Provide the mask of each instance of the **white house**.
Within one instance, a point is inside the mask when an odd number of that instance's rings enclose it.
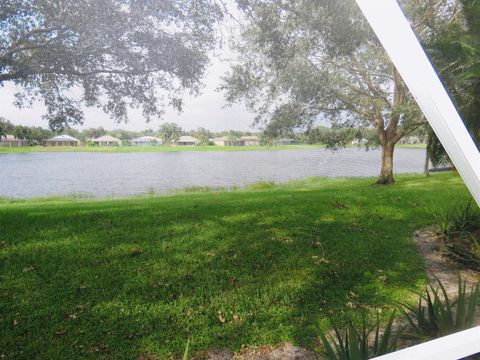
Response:
[[[211,140],[216,146],[239,146],[243,145],[243,142],[237,138],[224,136],[222,137],[215,138]]]
[[[150,136],[144,136],[136,138],[130,140],[130,144],[133,146],[155,146],[162,145],[163,143],[161,139],[156,137]]]
[[[399,142],[399,144],[420,144],[425,143],[424,139],[423,141],[419,136],[409,136],[402,138]]]
[[[44,146],[78,146],[80,142],[79,140],[71,136],[67,135],[58,135],[44,141]]]
[[[177,145],[188,146],[194,146],[200,142],[199,140],[191,136],[181,136],[176,142]]]
[[[31,145],[29,140],[21,139],[16,138],[14,135],[7,135],[3,136],[0,136],[0,146],[5,147],[18,147]]]
[[[260,141],[258,137],[259,136],[242,136],[240,139],[246,147],[247,146],[256,146],[260,145]]]
[[[117,138],[107,135],[103,135],[105,136],[102,136],[92,140],[96,145],[103,146],[117,146],[121,145],[121,140]]]

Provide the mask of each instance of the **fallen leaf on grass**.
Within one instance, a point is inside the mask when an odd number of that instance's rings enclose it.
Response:
[[[104,352],[108,352],[109,350],[108,346],[103,344],[101,344],[92,347],[88,350],[92,353]]]
[[[142,254],[144,252],[143,249],[139,248],[131,248],[129,252],[131,256],[138,256]]]
[[[340,201],[336,201],[334,204],[334,207],[337,209],[345,209],[347,207],[346,204]]]
[[[363,230],[363,229],[360,225],[356,223],[352,223],[350,226],[350,230],[356,232],[362,232]]]
[[[220,323],[224,324],[225,322],[225,317],[223,316],[221,311],[218,311],[217,313],[217,317]]]

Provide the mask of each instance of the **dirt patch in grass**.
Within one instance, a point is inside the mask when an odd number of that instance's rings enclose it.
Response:
[[[290,343],[286,343],[278,347],[264,346],[254,349],[245,350],[235,354],[225,349],[219,350],[215,350],[209,353],[205,359],[212,360],[301,360],[315,360],[317,358],[313,352],[303,348],[295,346]]]
[[[480,280],[480,275],[472,270],[464,268],[459,264],[454,262],[446,256],[444,254],[442,250],[442,241],[434,231],[430,229],[425,229],[423,230],[415,231],[413,235],[414,240],[425,262],[427,275],[431,282],[435,282],[435,278],[439,279],[444,286],[448,294],[453,296],[457,293],[458,281],[458,274],[460,274],[461,278],[467,280],[468,287],[470,287]]]

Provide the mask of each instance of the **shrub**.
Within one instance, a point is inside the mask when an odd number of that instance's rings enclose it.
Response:
[[[443,284],[437,278],[438,286],[428,285],[423,293],[418,293],[419,299],[417,305],[400,304],[400,309],[406,319],[410,329],[407,335],[405,327],[393,333],[392,326],[396,316],[394,311],[390,316],[385,326],[380,322],[378,314],[374,325],[370,326],[364,316],[361,326],[357,328],[351,321],[345,330],[340,330],[332,320],[333,334],[320,333],[322,348],[317,351],[326,359],[335,360],[362,360],[383,355],[395,351],[398,337],[412,334],[416,339],[428,340],[443,336],[475,326],[477,304],[480,298],[480,283],[477,283],[468,293],[466,282],[459,275],[457,293],[455,297],[450,298]]]
[[[401,308],[412,330],[414,336],[425,339],[429,339],[450,334],[474,326],[476,313],[476,308],[479,300],[480,292],[479,284],[473,287],[468,294],[467,291],[466,280],[462,281],[459,275],[458,280],[458,287],[456,299],[450,299],[442,283],[437,278],[438,286],[428,285],[424,293],[419,294],[419,300],[417,305],[402,304]]]
[[[477,206],[471,200],[467,205],[461,208],[454,209],[446,213],[446,215],[442,216],[437,215],[437,220],[439,228],[440,234],[445,237],[450,238],[460,235],[461,236],[468,234],[480,229],[480,213]]]
[[[456,261],[473,270],[480,271],[480,213],[476,205],[469,202],[466,207],[454,210],[441,217],[437,215],[437,221],[440,234],[444,241],[447,254]]]
[[[336,325],[332,322],[334,334],[332,335],[321,333],[320,338],[322,342],[323,348],[318,350],[325,359],[336,360],[362,360],[386,354],[396,350],[397,339],[397,335],[392,332],[392,325],[395,318],[395,312],[392,312],[383,332],[381,332],[382,324],[377,313],[376,321],[373,327],[369,325],[365,317],[363,318],[361,327],[358,331],[351,322],[346,330],[340,331]]]

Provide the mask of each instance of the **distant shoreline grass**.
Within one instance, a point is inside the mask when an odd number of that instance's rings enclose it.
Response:
[[[300,145],[257,146],[123,146],[101,147],[88,146],[68,147],[45,147],[41,146],[21,147],[0,147],[0,154],[5,153],[26,153],[49,152],[84,152],[107,153],[120,153],[143,152],[166,152],[197,151],[201,152],[210,151],[262,151],[285,150],[308,149],[319,149],[326,148],[326,145],[319,144],[315,145],[300,144]],[[396,148],[426,148],[423,144],[418,145],[400,144]],[[356,145],[348,146],[349,147],[356,147]]]
[[[397,301],[406,299],[425,282],[424,264],[412,241],[413,230],[434,223],[436,214],[467,202],[471,197],[460,178],[453,173],[439,173],[430,177],[398,175],[396,184],[391,186],[372,186],[373,179],[311,179],[279,185],[267,183],[236,191],[222,192],[189,192],[166,196],[151,196],[110,200],[35,199],[0,203],[0,355],[8,359],[166,359],[181,355],[187,339],[191,338],[191,354],[200,356],[210,349],[228,348],[236,352],[242,348],[277,344],[288,341],[305,346],[312,345],[320,329],[328,329],[328,315],[339,321],[359,316],[359,311],[377,308],[387,309]]]

